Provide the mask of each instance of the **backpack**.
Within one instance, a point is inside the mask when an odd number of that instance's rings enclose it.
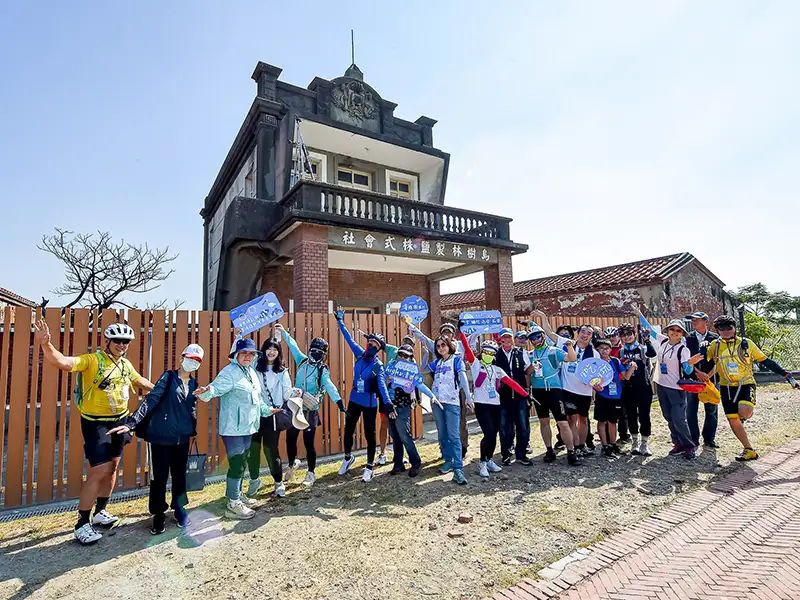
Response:
[[[77,372],[75,378],[75,386],[73,390],[73,404],[82,413],[82,407],[85,396],[89,395],[96,385],[100,383],[105,377],[105,370],[107,365],[104,354],[99,350],[95,352],[98,362],[98,368],[93,381],[88,391],[84,395],[83,388],[83,371]],[[122,371],[124,375],[124,362],[122,365]]]
[[[322,381],[324,370],[328,368],[325,364],[320,365],[316,366],[317,372],[317,377],[318,395],[325,394],[322,386]],[[299,363],[298,368],[298,372],[304,364],[309,363],[309,359],[306,357]]]
[[[682,353],[682,352],[685,347],[685,345],[681,344],[683,345],[680,345],[677,352],[678,356],[677,355],[679,367],[681,364],[682,366],[682,359],[681,361]],[[668,339],[664,339],[660,344],[660,347],[663,347],[668,341]],[[662,357],[663,359],[663,354]]]
[[[736,348],[736,355],[737,361],[747,367],[748,362],[752,365],[749,352],[748,353],[749,343],[748,339],[743,337]],[[747,377],[747,369],[742,372],[741,368],[736,376],[732,376],[728,371],[727,367],[723,367],[728,379],[732,382],[737,382]],[[721,362],[722,357],[720,354],[720,349],[722,338],[720,337],[714,340],[714,355],[716,361]]]

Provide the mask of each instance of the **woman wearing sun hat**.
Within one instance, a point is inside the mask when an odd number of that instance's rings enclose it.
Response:
[[[230,364],[221,370],[212,383],[195,391],[194,395],[201,400],[207,402],[216,397],[220,397],[219,434],[224,442],[229,464],[226,491],[227,504],[226,517],[237,519],[249,519],[255,515],[251,507],[256,503],[241,492],[243,478],[246,470],[252,435],[259,430],[261,416],[269,416],[280,410],[269,407],[261,400],[261,380],[253,365],[258,353],[255,342],[248,338],[235,340],[229,355]]]

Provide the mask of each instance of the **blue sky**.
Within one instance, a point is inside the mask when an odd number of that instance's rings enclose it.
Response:
[[[35,248],[40,236],[57,226],[78,231],[108,230],[133,242],[170,247],[180,254],[173,277],[149,298],[185,299],[187,308],[200,308],[202,280],[202,220],[197,214],[254,96],[253,67],[259,59],[283,68],[282,80],[304,86],[316,76],[335,78],[349,65],[349,28],[356,29],[356,61],[381,96],[398,103],[395,115],[414,121],[421,113],[437,119],[434,143],[452,155],[446,203],[513,217],[512,237],[531,246],[527,255],[513,259],[516,280],[684,251],[692,252],[732,288],[760,279],[772,289],[800,294],[796,271],[800,142],[800,4],[795,2],[527,2],[490,4],[474,2],[306,2],[301,12],[287,3],[194,1],[52,2],[5,2],[0,9],[0,180],[4,225],[0,243],[0,285],[35,300],[45,294],[63,280],[61,264]],[[476,286],[475,276],[444,284],[444,292]]]

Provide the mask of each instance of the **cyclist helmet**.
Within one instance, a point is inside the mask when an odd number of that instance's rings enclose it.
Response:
[[[528,332],[524,331],[517,331],[514,335],[515,340],[516,339],[523,339],[527,340],[528,336]]]
[[[310,344],[310,349],[320,350],[323,352],[327,352],[329,347],[328,343],[325,339],[317,337],[312,340]]]
[[[544,335],[544,331],[541,327],[537,326],[532,326],[529,331],[528,334],[528,338],[530,339],[535,337]]]
[[[727,326],[736,327],[736,323],[735,319],[731,316],[727,315],[720,315],[714,319],[713,324],[715,328],[719,328],[721,326]]]
[[[482,342],[481,347],[481,351],[490,353],[495,354],[498,352],[499,347],[497,343],[491,340],[487,340]]]
[[[403,344],[398,348],[397,353],[397,357],[405,359],[412,359],[414,351],[411,345]]]
[[[622,335],[627,334],[625,333],[635,334],[635,327],[630,323],[622,323],[618,329],[619,334]]]
[[[386,346],[386,341],[384,336],[380,333],[375,333],[373,334],[368,334],[365,336],[368,341],[377,341],[381,350],[385,350]]]
[[[606,338],[610,338],[611,337],[619,334],[618,328],[616,327],[611,326],[604,329],[603,333]]]
[[[109,340],[114,339],[126,340],[131,341],[135,339],[135,335],[133,329],[125,323],[116,323],[108,326],[104,331],[104,337]]]

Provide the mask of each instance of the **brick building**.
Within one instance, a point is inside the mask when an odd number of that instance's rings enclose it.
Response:
[[[257,95],[204,203],[204,308],[225,311],[267,291],[275,291],[285,309],[309,312],[330,312],[335,305],[366,312],[383,312],[409,295],[423,296],[432,308],[428,326],[438,326],[439,281],[482,270],[492,292],[486,299],[486,305],[513,315],[511,256],[528,248],[510,239],[510,219],[444,205],[450,155],[433,146],[434,119],[422,116],[412,122],[394,116],[397,105],[383,98],[365,82],[362,71],[353,63],[343,76],[330,81],[317,77],[305,89],[277,80],[282,69],[259,62],[252,76],[257,84]]]
[[[517,282],[513,286],[515,312],[519,315],[528,315],[532,309],[539,309],[550,315],[625,317],[632,315],[631,304],[635,302],[646,308],[646,314],[658,317],[677,317],[701,310],[713,316],[724,313],[733,314],[733,302],[724,291],[724,283],[688,252],[595,269]],[[441,296],[442,313],[452,317],[463,311],[484,309],[488,290],[478,289]]]

